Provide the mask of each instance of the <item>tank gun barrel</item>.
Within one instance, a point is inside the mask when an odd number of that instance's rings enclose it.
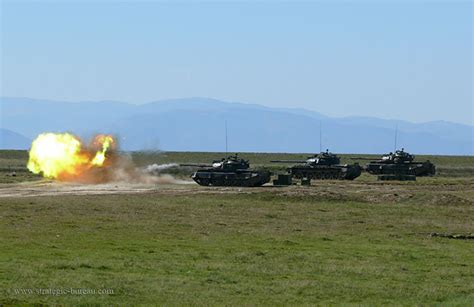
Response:
[[[348,159],[353,160],[357,160],[372,161],[380,159],[381,158],[376,158],[360,157],[351,157]]]
[[[184,164],[179,164],[179,166],[197,167],[212,167],[212,165],[211,164],[207,164],[191,163],[186,163]]]

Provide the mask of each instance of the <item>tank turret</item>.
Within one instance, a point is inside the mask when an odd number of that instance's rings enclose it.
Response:
[[[408,153],[404,151],[404,148],[400,150],[395,151],[395,153],[390,152],[389,154],[383,155],[382,156],[379,162],[382,163],[393,164],[393,163],[397,164],[402,163],[410,163],[414,160],[415,156]]]
[[[215,160],[211,163],[194,163],[180,164],[180,166],[202,167],[218,169],[222,170],[233,171],[241,169],[242,170],[249,168],[249,161],[239,158],[237,153],[235,155],[224,158],[220,160]]]

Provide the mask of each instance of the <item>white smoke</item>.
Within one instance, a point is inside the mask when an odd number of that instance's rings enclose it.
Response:
[[[143,168],[136,167],[131,156],[126,154],[122,154],[116,157],[113,166],[109,168],[108,179],[105,181],[134,183],[151,184],[181,184],[183,181],[175,179],[171,174],[160,174],[160,171],[178,165],[176,164],[165,164],[161,165],[153,164]]]
[[[176,167],[179,165],[175,163],[169,163],[167,164],[154,164],[148,165],[145,169],[146,172],[149,173],[153,174],[155,173],[159,173],[170,168]]]

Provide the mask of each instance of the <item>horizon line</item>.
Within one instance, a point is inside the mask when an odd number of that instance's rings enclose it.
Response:
[[[295,110],[306,111],[318,114],[329,119],[338,119],[361,118],[384,120],[398,123],[402,122],[414,124],[423,124],[441,122],[469,126],[474,128],[474,122],[467,123],[451,121],[442,119],[438,119],[426,121],[413,121],[401,119],[378,117],[366,115],[328,116],[318,111],[300,107],[277,107],[269,106],[257,103],[235,101],[231,101],[217,98],[200,96],[194,96],[175,98],[165,98],[138,103],[134,103],[129,101],[100,99],[96,100],[62,100],[46,98],[34,98],[23,96],[0,96],[0,103],[2,99],[23,99],[61,103],[69,103],[73,104],[88,103],[117,103],[126,104],[132,106],[141,106],[154,103],[159,103],[169,101],[173,101],[197,99],[202,99],[211,100],[222,103],[231,104],[251,105],[277,110]]]

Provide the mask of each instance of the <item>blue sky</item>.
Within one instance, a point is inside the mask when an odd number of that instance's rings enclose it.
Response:
[[[302,107],[333,116],[363,115],[416,121],[444,120],[473,124],[473,3],[469,1],[430,1],[268,2],[135,2],[93,1],[31,2],[2,0],[1,9],[1,95],[74,101],[89,100],[115,100],[138,103],[162,99],[200,96],[280,107]]]

